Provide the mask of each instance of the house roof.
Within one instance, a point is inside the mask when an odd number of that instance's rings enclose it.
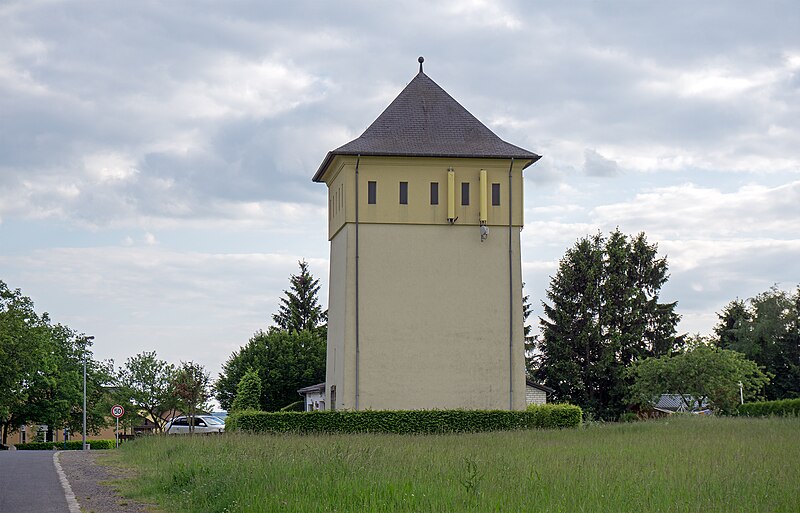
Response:
[[[686,407],[680,395],[678,394],[662,394],[654,405],[654,408],[660,410],[679,411],[683,411]],[[691,406],[691,410],[695,410],[707,407],[708,405],[706,400],[701,406],[697,401],[693,396],[687,396],[687,401]]]
[[[540,159],[539,155],[504,141],[476,118],[423,72],[420,64],[420,71],[394,100],[363,133],[360,137],[328,153],[312,179],[320,183],[323,174],[333,158],[337,155],[488,158],[529,160],[525,167]]]
[[[531,380],[527,379],[526,380],[526,385],[543,391],[547,394],[552,394],[555,390],[551,388],[537,383]]]
[[[324,392],[326,383],[324,382],[306,387],[296,390],[299,394],[303,395],[310,392]]]

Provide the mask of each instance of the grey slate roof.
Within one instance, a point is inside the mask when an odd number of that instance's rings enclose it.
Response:
[[[406,87],[360,137],[328,153],[313,178],[316,183],[320,181],[323,173],[334,156],[339,155],[452,157],[496,158],[529,160],[529,165],[539,159],[539,155],[504,141],[471,114],[421,70]]]
[[[673,411],[684,411],[686,407],[680,395],[676,394],[662,394],[658,399],[654,406],[657,409]],[[691,410],[699,410],[708,406],[708,402],[706,401],[702,404],[698,404],[697,400],[691,396],[687,396],[687,400],[691,406]]]
[[[554,391],[554,389],[538,383],[526,378],[526,386],[529,386],[543,391],[547,394],[552,394]]]
[[[326,383],[322,382],[317,384],[305,387],[297,390],[299,394],[303,395],[310,392],[324,392]]]

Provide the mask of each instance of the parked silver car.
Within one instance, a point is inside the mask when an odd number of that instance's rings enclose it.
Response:
[[[225,430],[225,424],[222,420],[210,415],[198,415],[194,417],[194,433],[200,434],[223,433]],[[180,416],[171,420],[165,427],[166,434],[190,434],[190,418],[187,416]]]

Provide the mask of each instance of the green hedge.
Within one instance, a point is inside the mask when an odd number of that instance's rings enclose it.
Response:
[[[582,413],[581,408],[571,405],[555,404],[551,405],[531,405],[526,411],[442,410],[375,411],[260,412],[246,411],[233,413],[226,420],[226,431],[281,433],[370,433],[420,434],[474,432],[506,430],[578,427],[581,421]]]
[[[14,444],[18,450],[43,450],[64,449],[65,445],[64,442],[33,442],[29,443]],[[115,448],[115,440],[86,440],[92,450],[111,449]],[[82,440],[74,440],[66,442],[66,450],[82,450]]]
[[[800,416],[800,398],[795,399],[788,399],[782,400],[744,403],[737,408],[740,415],[749,416]]]

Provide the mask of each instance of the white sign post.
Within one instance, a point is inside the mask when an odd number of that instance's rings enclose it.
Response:
[[[115,443],[117,449],[119,446],[119,438],[118,434],[119,426],[119,418],[124,415],[124,408],[120,405],[114,405],[111,409],[111,413],[116,419]]]

